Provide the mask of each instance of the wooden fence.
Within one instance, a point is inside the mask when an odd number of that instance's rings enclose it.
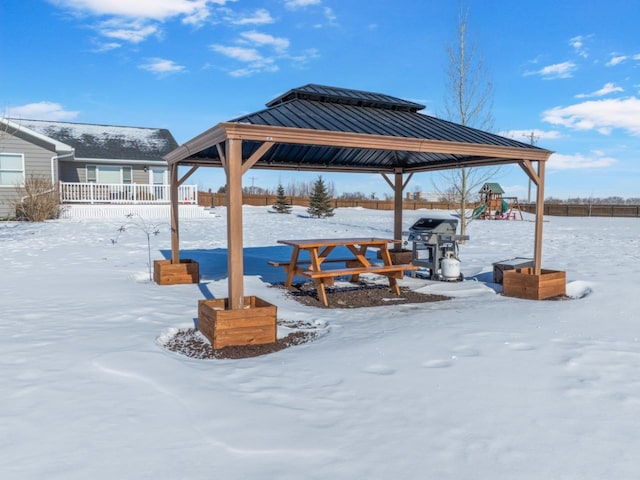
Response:
[[[391,200],[364,200],[332,199],[332,208],[360,207],[369,209],[384,210],[394,210],[394,202]],[[438,202],[412,201],[406,200],[403,203],[403,209],[407,210],[426,209],[439,209],[452,210],[456,208],[456,203]],[[207,207],[226,206],[226,201],[225,194],[201,192],[198,193],[199,205]],[[274,205],[277,200],[276,195],[255,195],[243,194],[243,204],[254,206],[267,206]],[[291,205],[308,207],[309,203],[308,197],[286,197]]]
[[[552,216],[593,217],[640,217],[640,205],[609,205],[599,204],[595,205],[581,204],[557,204],[551,203],[544,205],[544,215]],[[525,204],[520,206],[524,212],[535,213],[535,204]]]
[[[603,217],[640,217],[640,205],[611,205],[557,204],[544,204],[544,215],[552,216]],[[359,200],[334,199],[331,206],[335,208],[358,207],[381,210],[393,210],[394,202],[390,200]],[[455,203],[439,202],[431,202],[416,200],[403,200],[403,210],[431,209],[454,210],[459,206]],[[207,207],[226,206],[225,194],[202,192],[198,192],[198,199],[199,205]],[[278,198],[274,195],[255,195],[243,194],[243,204],[255,206],[267,206],[274,205]],[[291,205],[308,207],[309,202],[308,197],[286,197]],[[535,204],[520,204],[523,212],[535,213]],[[476,204],[470,204],[468,208],[474,208]]]

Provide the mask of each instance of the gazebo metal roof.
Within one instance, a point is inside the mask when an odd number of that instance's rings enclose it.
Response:
[[[402,193],[413,173],[454,168],[518,163],[538,188],[534,261],[536,274],[541,270],[542,217],[544,194],[544,167],[551,151],[420,113],[424,105],[382,94],[310,84],[290,90],[268,103],[266,109],[219,124],[188,141],[164,157],[170,166],[172,199],[172,263],[179,263],[178,202],[177,188],[200,166],[223,166],[226,175],[229,294],[230,309],[243,308],[242,205],[242,175],[251,168],[337,172],[379,172],[395,192],[394,237],[400,240],[402,228]],[[192,166],[182,178],[178,179],[178,166]]]
[[[246,159],[251,157],[265,141],[278,137],[275,145],[262,155],[252,168],[392,173],[399,168],[408,173],[455,167],[501,163],[512,163],[523,159],[538,160],[549,155],[549,151],[514,140],[419,113],[424,106],[416,103],[381,94],[314,85],[308,85],[289,91],[268,103],[266,109],[222,123],[207,132],[210,138],[236,134],[243,139],[242,157]],[[223,165],[217,143],[208,146],[186,143],[187,152],[176,150],[166,157],[170,164],[178,156],[181,164],[219,166]],[[321,134],[330,132],[335,140],[328,143]]]

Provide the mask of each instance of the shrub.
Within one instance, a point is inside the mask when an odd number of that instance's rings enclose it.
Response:
[[[25,179],[24,186],[15,187],[20,199],[14,203],[17,218],[20,219],[35,222],[39,222],[51,219],[59,218],[62,211],[58,186],[49,179],[43,176],[31,175]]]

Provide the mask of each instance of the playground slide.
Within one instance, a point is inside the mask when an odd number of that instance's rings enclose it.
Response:
[[[483,204],[474,209],[472,216],[473,219],[475,219],[479,218],[482,213],[487,209],[487,205],[485,204]]]
[[[501,207],[501,211],[503,214],[508,212],[509,211],[511,207],[510,207],[509,203],[504,200],[502,200]]]

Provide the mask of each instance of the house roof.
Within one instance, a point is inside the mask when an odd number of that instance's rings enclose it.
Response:
[[[486,182],[483,186],[480,191],[480,193],[485,193],[489,192],[495,194],[504,194],[505,192],[502,188],[498,183]]]
[[[38,132],[27,128],[22,125],[20,120],[13,120],[5,118],[0,118],[0,124],[5,126],[1,128],[6,132],[12,135],[24,134],[49,146],[58,154],[66,154],[71,153],[75,150],[71,146],[47,136],[39,133]]]
[[[255,163],[254,168],[341,171],[395,172],[398,168],[406,172],[432,170],[472,164],[478,165],[517,162],[523,159],[546,160],[551,152],[528,144],[419,113],[423,105],[382,94],[310,84],[293,89],[267,103],[267,108],[220,124],[197,137],[165,157],[169,163],[222,166],[218,145],[231,138],[243,139],[242,159],[250,158],[266,140],[276,143]]]
[[[38,134],[62,143],[75,149],[75,157],[89,159],[105,159],[140,160],[157,161],[178,146],[172,134],[166,129],[87,124],[40,120],[12,119],[13,123]]]

